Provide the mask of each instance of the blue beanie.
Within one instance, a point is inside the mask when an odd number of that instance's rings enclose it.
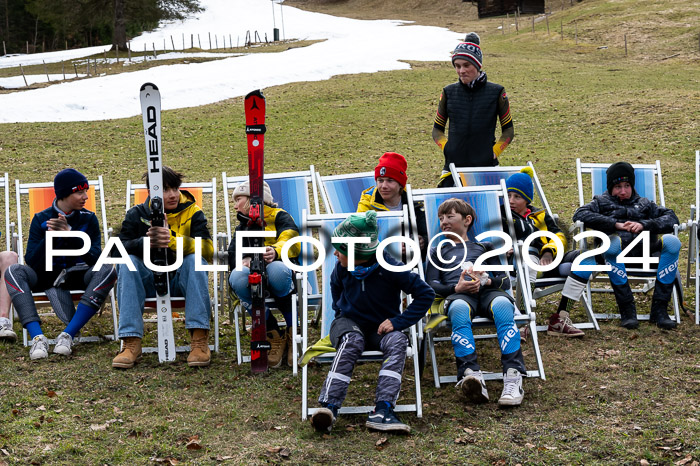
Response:
[[[528,203],[532,202],[534,193],[533,180],[532,182],[533,173],[531,167],[525,167],[518,173],[511,175],[506,181],[507,191],[516,193],[525,199]]]
[[[89,187],[89,183],[87,179],[83,174],[72,168],[68,168],[59,172],[54,179],[54,190],[57,199],[62,199],[69,196],[73,193],[82,190],[87,190]]]

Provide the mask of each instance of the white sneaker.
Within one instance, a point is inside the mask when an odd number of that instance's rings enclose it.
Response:
[[[467,398],[467,400],[473,403],[485,403],[489,401],[488,394],[483,376],[481,371],[474,371],[471,369],[467,368],[462,379],[456,384],[456,387],[461,389],[462,394]]]
[[[38,335],[32,339],[32,345],[30,349],[30,359],[33,360],[46,358],[48,357],[49,345],[48,340],[45,335],[41,334],[42,335]]]
[[[63,332],[56,338],[56,343],[53,350],[54,353],[59,354],[66,356],[71,356],[72,352],[73,339],[70,334]]]
[[[504,386],[502,394],[498,402],[500,406],[518,406],[521,404],[524,397],[524,391],[522,387],[522,376],[520,372],[513,368],[509,368],[504,378]]]
[[[16,334],[13,330],[12,326],[12,322],[8,319],[0,319],[0,340],[5,340],[11,342],[15,342],[17,338]]]

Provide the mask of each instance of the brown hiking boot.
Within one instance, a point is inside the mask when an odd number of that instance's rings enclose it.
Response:
[[[141,359],[142,351],[141,338],[137,337],[127,337],[123,339],[123,347],[119,354],[112,360],[112,367],[115,368],[128,369],[133,367],[135,363]]]
[[[193,367],[198,367],[209,366],[211,361],[211,354],[208,342],[209,329],[193,329],[191,339],[190,346],[191,350],[187,359],[188,366]]]
[[[279,330],[273,330],[267,333],[267,341],[271,344],[271,348],[268,353],[268,366],[272,368],[279,368],[282,364],[285,351],[287,345],[287,341],[284,335],[281,334]]]
[[[584,336],[584,332],[578,328],[574,327],[572,321],[570,320],[569,313],[565,311],[560,311],[559,313],[555,313],[550,316],[547,334],[551,336],[558,336],[571,338],[582,337]]]
[[[289,367],[293,367],[295,362],[294,359],[293,349],[295,344],[293,340],[292,329],[288,328],[286,332],[287,359],[287,363]]]

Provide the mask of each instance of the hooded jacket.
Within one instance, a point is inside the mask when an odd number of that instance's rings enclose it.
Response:
[[[646,198],[639,196],[635,190],[629,199],[622,201],[617,197],[612,195],[606,190],[603,194],[595,196],[591,202],[577,209],[573,217],[573,221],[580,221],[584,223],[585,228],[596,230],[609,235],[615,233],[620,236],[623,249],[633,241],[637,235],[627,231],[620,231],[615,228],[615,223],[623,223],[627,221],[633,221],[642,224],[645,230],[651,232],[651,243],[656,242],[658,234],[672,233],[675,225],[680,223],[673,210],[658,205]]]
[[[281,260],[282,249],[285,243],[291,239],[299,235],[299,231],[292,217],[287,212],[280,208],[275,208],[265,205],[264,210],[265,231],[274,231],[276,236],[264,238],[264,245],[274,248],[276,252],[276,256],[275,260]],[[235,267],[236,245],[236,240],[235,233],[249,230],[248,223],[249,218],[239,212],[237,216],[240,223],[235,229],[234,235],[228,248],[229,268],[231,270]],[[298,257],[301,251],[301,243],[297,243],[289,248],[288,255],[289,259],[294,263],[298,263]],[[242,238],[242,244],[245,248],[251,246],[250,242],[250,238]],[[251,257],[251,254],[243,254],[242,258]]]
[[[167,222],[171,233],[168,249],[168,263],[174,263],[176,258],[176,241],[178,237],[183,237],[183,257],[195,253],[195,238],[201,238],[202,250],[202,257],[211,263],[213,258],[213,242],[207,224],[207,220],[204,214],[196,203],[193,195],[185,190],[180,190],[180,195],[178,206],[171,211],[166,211]],[[151,226],[151,220],[150,197],[144,203],[132,207],[127,213],[121,227],[119,237],[128,254],[143,258],[143,240]]]

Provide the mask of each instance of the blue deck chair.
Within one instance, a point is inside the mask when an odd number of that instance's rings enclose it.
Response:
[[[441,203],[450,198],[460,198],[475,208],[477,218],[468,234],[469,240],[474,241],[480,234],[491,231],[503,232],[500,205],[503,199],[507,197],[505,181],[501,180],[499,185],[413,190],[409,205],[415,200],[424,202],[429,238],[433,238],[440,233],[438,214],[438,208]],[[527,299],[523,299],[519,292],[515,298],[516,306],[520,306],[520,315],[516,313],[515,320],[518,325],[526,324],[530,329],[529,335],[535,355],[537,370],[528,370],[527,377],[546,378],[536,331],[536,316]],[[435,386],[439,388],[443,383],[457,383],[456,375],[440,376],[435,349],[435,342],[451,341],[451,337],[435,337],[428,324],[426,337],[424,340],[431,358]],[[516,257],[514,263],[517,270],[516,279],[518,284],[517,290],[526,290],[526,275],[520,267],[519,248],[513,244],[514,253]],[[484,327],[493,327],[494,323],[491,319],[478,317],[472,320],[473,328]],[[488,372],[482,370],[485,380],[502,379],[502,371]],[[503,243],[499,237],[481,237],[479,241],[492,241],[497,247]],[[496,333],[486,335],[475,335],[475,339],[496,338]],[[501,255],[501,263],[506,264],[505,256]],[[514,239],[514,231],[506,232]],[[510,217],[510,210],[506,208],[506,215]]]
[[[558,215],[552,211],[547,199],[532,161],[523,166],[466,167],[457,168],[454,164],[450,164],[450,171],[456,186],[477,186],[496,185],[500,184],[501,180],[505,180],[512,175],[518,173],[525,167],[531,167],[533,174],[533,184],[535,196],[533,200],[533,205],[541,206],[554,220],[558,221]],[[536,307],[536,300],[558,292],[562,290],[567,277],[543,277],[537,279],[532,287],[528,286],[525,291],[532,307]],[[587,329],[592,328],[596,330],[601,330],[586,294],[580,299],[588,318],[588,322],[574,322],[574,326],[580,329]],[[548,330],[548,325],[539,325],[536,330],[543,331]],[[527,274],[529,273],[527,265],[523,263],[523,268]]]
[[[323,291],[321,299],[322,316],[320,329],[321,339],[328,336],[335,313],[332,307],[332,301],[330,287],[330,277],[337,260],[333,254],[334,249],[330,241],[331,234],[335,227],[347,217],[346,213],[334,214],[304,215],[304,236],[312,236],[313,232],[317,232],[326,250],[326,254],[322,263],[322,275]],[[415,350],[418,346],[417,333],[417,326],[412,326],[409,330],[409,340],[408,357],[412,357],[415,377],[415,403],[401,404],[395,407],[396,412],[416,412],[416,417],[422,417],[422,408],[418,361]],[[405,208],[403,212],[378,212],[379,240],[394,236],[402,235],[408,224],[408,212]],[[304,292],[302,296],[302,347],[304,354],[310,345],[308,328],[309,310],[309,294]],[[302,420],[315,413],[316,408],[308,408],[308,364],[302,366]],[[340,409],[340,413],[367,413],[373,410],[375,406],[345,406]],[[382,352],[377,351],[364,351],[361,360],[372,360],[381,361]],[[316,356],[317,362],[332,362],[335,352],[327,352]],[[386,249],[392,256],[400,258],[400,243],[393,243]],[[307,280],[308,275],[304,275],[303,280]],[[303,285],[302,290],[308,290]]]
[[[691,279],[695,284],[695,321],[696,325],[700,325],[700,251],[698,237],[698,231],[700,219],[700,149],[695,154],[695,204],[691,205],[690,214],[690,219],[688,223],[690,228],[688,249],[689,253],[687,271],[687,285],[690,286]],[[694,274],[691,270],[692,266],[693,267]]]
[[[606,171],[611,164],[601,163],[585,163],[577,158],[576,163],[579,205],[583,206],[591,200],[593,196],[601,194],[607,190]],[[640,196],[645,197],[661,206],[665,206],[665,201],[660,163],[658,159],[654,164],[632,164],[635,171],[635,190]],[[654,287],[656,272],[644,271],[640,268],[626,267],[629,282],[633,292],[646,293]],[[589,302],[591,302],[592,293],[599,292],[612,293],[612,288],[608,286],[593,288],[592,282],[609,285],[609,279],[606,273],[597,273],[588,283],[586,292]],[[680,322],[679,302],[680,298],[674,286],[673,295],[673,302],[674,312],[670,319]],[[619,319],[621,315],[613,313],[596,313],[595,318],[600,319]],[[649,320],[649,314],[638,314],[638,320]],[[673,232],[677,236],[681,225],[676,225]],[[588,245],[582,240],[581,246],[584,250]],[[633,284],[641,284],[642,288],[635,288]],[[582,232],[582,225],[578,224],[577,229]],[[589,182],[584,184],[584,177]],[[585,196],[586,191],[591,195]]]
[[[357,207],[362,193],[365,189],[376,185],[374,176],[374,172],[357,173],[341,175],[325,176],[321,176],[317,173],[316,179],[327,213],[352,213],[357,211]]]
[[[315,172],[313,164],[308,171],[289,172],[269,174],[265,174],[264,178],[270,187],[274,199],[280,207],[291,215],[300,231],[302,231],[301,219],[304,211],[311,211],[311,202],[309,192],[311,188],[313,195],[314,208],[317,213],[319,206],[318,197],[316,193],[316,186],[313,182]],[[241,176],[227,177],[226,172],[222,173],[227,230],[226,236],[221,242],[220,251],[225,255],[237,223],[236,214],[231,205],[230,195],[237,184],[248,180],[248,176]],[[235,324],[237,361],[239,365],[250,360],[250,356],[241,353],[239,318],[245,315],[235,301],[229,305],[231,312],[231,322]],[[292,330],[293,334],[293,351],[294,361],[298,360],[301,338],[298,334],[297,322],[295,317]],[[308,279],[305,284],[310,287],[310,293],[318,299],[318,285],[315,272],[308,272]],[[228,273],[222,273],[222,285],[226,291],[221,295],[228,296]],[[311,246],[305,245],[302,257],[302,264],[305,257],[311,257]],[[293,315],[297,316],[298,302],[298,297],[292,300],[293,308]],[[293,368],[293,374],[297,375],[298,369],[296,363]],[[297,277],[297,286],[301,286],[300,277]],[[275,300],[269,299],[270,304]]]

